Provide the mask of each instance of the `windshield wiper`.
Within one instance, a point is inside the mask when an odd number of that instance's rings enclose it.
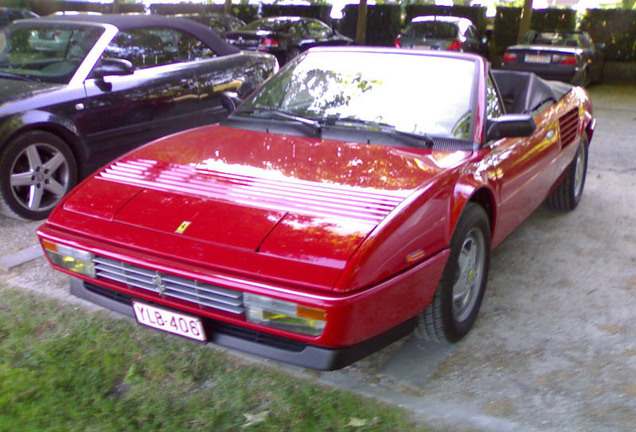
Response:
[[[30,79],[26,77],[25,76],[8,72],[2,71],[0,71],[0,78],[15,79],[23,81],[27,81]]]
[[[349,118],[344,118],[340,119],[331,119],[326,124],[338,126],[361,127],[364,129],[399,136],[406,139],[412,145],[416,147],[421,147],[432,148],[434,144],[434,139],[426,134],[421,134],[399,130],[394,125],[378,122],[373,122],[365,120]]]
[[[240,110],[234,113],[240,115],[244,114],[249,115],[255,114],[255,117],[286,120],[298,123],[311,129],[313,136],[320,137],[322,133],[322,125],[318,120],[297,115],[285,111],[266,108],[254,108],[256,109]]]

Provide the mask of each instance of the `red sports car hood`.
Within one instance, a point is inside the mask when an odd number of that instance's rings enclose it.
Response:
[[[63,209],[117,223],[113,240],[134,242],[143,237],[124,234],[131,230],[147,232],[148,244],[132,245],[147,249],[157,248],[150,240],[154,234],[189,239],[197,250],[208,245],[238,253],[272,257],[323,268],[334,273],[323,282],[329,284],[368,235],[384,220],[392,216],[407,197],[424,187],[443,170],[456,166],[468,157],[468,152],[434,152],[427,150],[412,152],[407,149],[288,136],[241,130],[217,125],[196,129],[164,138],[131,153],[100,170],[66,199]],[[55,213],[48,222],[55,224]]]

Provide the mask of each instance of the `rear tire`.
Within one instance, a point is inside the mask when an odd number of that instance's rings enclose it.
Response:
[[[588,159],[588,152],[589,142],[586,134],[584,134],[581,139],[575,156],[563,178],[556,188],[547,198],[545,202],[548,207],[554,210],[565,212],[573,210],[577,207],[581,200],[583,193],[585,183]]]
[[[25,219],[38,220],[46,218],[52,210],[71,189],[77,183],[77,169],[75,159],[71,151],[64,141],[55,135],[42,131],[31,131],[19,136],[10,142],[0,153],[0,213],[10,217]]]
[[[457,342],[467,335],[473,326],[480,308],[487,282],[490,256],[490,224],[487,214],[479,204],[468,203],[455,228],[450,245],[450,255],[433,299],[429,305],[417,318],[416,335],[423,339],[436,342],[449,343]]]

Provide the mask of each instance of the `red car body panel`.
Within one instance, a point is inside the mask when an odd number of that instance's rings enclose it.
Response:
[[[383,146],[258,132],[218,125],[204,127],[169,136],[128,154],[98,172],[69,194],[38,232],[40,239],[57,242],[128,264],[247,293],[259,294],[325,310],[328,323],[320,336],[309,336],[251,323],[242,316],[159,295],[115,281],[67,273],[116,292],[192,314],[319,347],[336,348],[349,347],[378,336],[415,317],[430,303],[449,255],[449,244],[455,225],[467,203],[472,200],[484,205],[491,220],[493,247],[500,243],[542,203],[568,167],[584,132],[591,140],[594,125],[590,103],[584,90],[578,88],[535,116],[536,130],[530,137],[506,138],[483,146],[485,132],[487,64],[480,59],[481,68],[475,88],[479,93],[474,111],[473,141],[480,146],[474,150],[438,150]]]

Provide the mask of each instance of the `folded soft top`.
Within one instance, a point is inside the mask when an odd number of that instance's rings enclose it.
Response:
[[[536,109],[546,102],[550,101],[557,102],[574,87],[573,86],[562,82],[545,80],[530,72],[524,72],[497,70],[493,70],[492,73],[505,105],[507,113],[527,113]]]

